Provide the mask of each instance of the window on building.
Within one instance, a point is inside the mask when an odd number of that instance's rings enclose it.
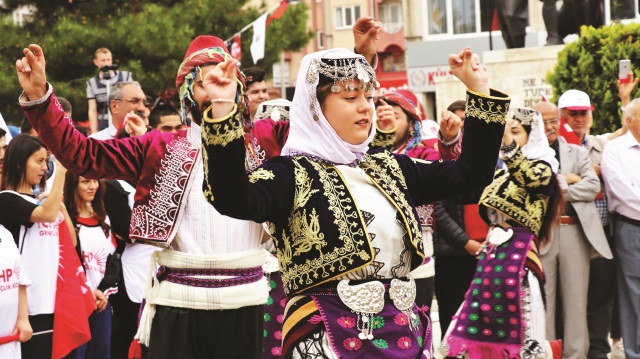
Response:
[[[354,25],[356,21],[361,15],[360,6],[345,6],[341,7],[336,7],[336,29],[345,29],[350,28]]]
[[[382,72],[397,72],[406,71],[405,57],[405,53],[402,51],[393,51],[391,52],[385,52],[379,54],[380,60],[381,65],[382,63]]]
[[[388,33],[395,33],[400,30],[403,25],[403,17],[402,4],[398,2],[392,2],[379,5],[378,9],[379,13],[379,18],[382,23],[383,30]]]
[[[640,7],[640,1],[628,0],[609,0],[609,8],[611,20],[620,20],[635,19],[637,11],[637,6]]]
[[[497,24],[493,20],[493,16],[488,16],[489,12],[495,13],[495,9],[489,9],[488,5],[491,1],[479,0],[427,0],[428,28],[429,35],[450,34],[465,34],[482,32],[491,29],[494,31],[499,29]]]
[[[324,32],[322,31],[318,31],[317,34],[317,47],[318,49],[322,49],[325,47],[324,42]]]

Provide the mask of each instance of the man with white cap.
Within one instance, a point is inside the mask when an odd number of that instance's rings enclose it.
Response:
[[[556,302],[561,299],[563,306],[561,316],[564,335],[563,358],[586,358],[589,347],[589,334],[587,328],[587,299],[589,284],[588,276],[584,274],[589,272],[591,254],[593,250],[606,259],[612,256],[602,225],[598,221],[599,215],[593,202],[600,190],[600,182],[589,158],[589,152],[577,145],[571,144],[561,136],[562,130],[554,105],[547,102],[542,102],[532,107],[543,115],[548,141],[556,153],[556,158],[560,164],[558,179],[565,202],[565,215],[561,216],[560,224],[555,230],[552,241],[541,249],[541,257],[546,278],[545,288],[547,309],[546,322],[546,334],[548,340],[556,339],[555,319],[556,315]],[[569,90],[559,98],[560,115],[570,124],[575,124],[575,134],[579,140],[584,138],[588,130],[591,106],[588,94],[577,90]]]

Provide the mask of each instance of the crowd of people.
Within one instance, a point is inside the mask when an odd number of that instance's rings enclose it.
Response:
[[[417,96],[407,89],[378,95],[375,72],[380,24],[365,16],[354,24],[355,50],[333,49],[307,54],[302,61],[293,100],[269,100],[263,69],[240,69],[220,38],[200,35],[191,42],[175,76],[179,108],[169,101],[152,104],[130,73],[117,69],[107,48],[95,51],[98,75],[87,82],[90,126],[85,135],[71,121],[71,107],[46,80],[45,52],[36,44],[29,45],[15,65],[23,92],[18,101],[25,114],[20,134],[12,138],[0,128],[0,314],[0,347],[0,358],[433,358],[433,325],[440,325],[443,356],[477,358],[606,358],[611,349],[624,348],[627,358],[640,358],[637,260],[640,235],[640,154],[640,100],[629,97],[638,80],[618,84],[622,104],[621,129],[611,134],[591,135],[593,107],[587,93],[576,89],[564,92],[556,105],[543,101],[530,108],[510,108],[510,96],[489,87],[489,77],[470,48],[449,56],[450,71],[467,87],[466,100],[454,101],[436,122],[428,120]],[[438,300],[438,321],[431,321],[433,296]],[[64,316],[63,305],[72,305],[73,316]],[[72,331],[64,321],[78,319]]]

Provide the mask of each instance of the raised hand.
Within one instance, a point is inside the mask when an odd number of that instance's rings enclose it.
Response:
[[[462,122],[461,118],[451,111],[446,110],[442,112],[442,117],[440,121],[440,132],[445,142],[450,142],[454,140],[458,134],[462,126]]]
[[[203,80],[202,85],[212,103],[212,114],[213,118],[220,118],[226,116],[232,109],[236,99],[237,83],[237,77],[236,72],[238,61],[231,58],[217,65],[207,73]]]
[[[143,119],[133,111],[125,115],[124,122],[124,127],[126,132],[132,137],[138,136],[146,133],[147,129]]]
[[[383,99],[379,99],[379,104],[376,108],[377,116],[377,127],[381,130],[386,132],[394,130],[396,127],[395,116],[394,111],[392,106],[387,104]]]
[[[478,93],[488,95],[490,91],[488,83],[488,76],[485,70],[480,64],[480,60],[478,55],[473,53],[469,47],[466,47],[463,51],[458,54],[450,54],[448,61],[452,74],[462,81],[465,86],[470,90]]]
[[[36,44],[32,44],[27,48],[23,49],[24,57],[21,59],[16,60],[16,68],[20,84],[29,100],[36,100],[42,98],[46,92],[46,76],[45,72],[46,62],[42,48]]]
[[[355,45],[355,51],[359,54],[363,55],[370,65],[377,51],[378,42],[381,30],[381,22],[374,21],[373,17],[368,16],[366,17],[362,17],[357,20],[352,29],[354,35]]]
[[[638,83],[638,79],[634,75],[633,71],[630,71],[628,75],[629,81],[623,82],[619,80],[617,83],[619,94],[621,101],[621,105],[623,106],[627,105],[630,101],[631,97],[631,93]]]

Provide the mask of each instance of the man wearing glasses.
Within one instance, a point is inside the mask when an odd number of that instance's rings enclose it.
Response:
[[[111,114],[111,121],[107,128],[93,134],[89,137],[95,138],[100,140],[113,139],[119,130],[124,127],[125,119],[130,120],[142,121],[145,109],[150,105],[139,83],[135,81],[127,81],[115,84],[111,89],[108,100],[109,102],[109,110]]]
[[[558,181],[564,197],[565,212],[556,228],[551,243],[541,248],[541,257],[546,278],[545,288],[547,309],[546,314],[546,335],[548,340],[557,339],[556,329],[564,333],[563,350],[563,358],[586,358],[590,344],[587,322],[587,301],[590,277],[584,274],[589,273],[592,253],[608,259],[613,257],[594,202],[601,188],[600,182],[590,159],[588,150],[580,146],[568,143],[560,134],[560,114],[567,117],[568,124],[574,123],[574,132],[581,138],[586,130],[591,105],[589,97],[583,91],[569,90],[559,98],[560,113],[556,106],[548,102],[541,102],[532,107],[543,115],[547,138],[551,147],[555,150],[560,166]],[[556,302],[562,302],[562,309],[558,308],[561,328],[556,328]]]

